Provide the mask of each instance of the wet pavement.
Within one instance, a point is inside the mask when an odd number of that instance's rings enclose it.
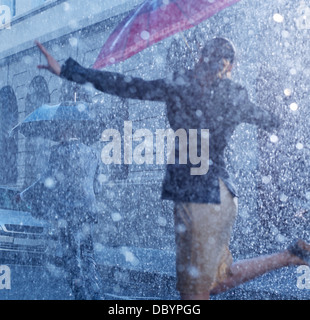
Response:
[[[174,253],[166,251],[150,249],[121,247],[122,248],[103,248],[96,254],[104,284],[106,300],[178,300],[179,296],[175,288]],[[71,300],[72,296],[64,278],[64,274],[61,269],[50,266],[9,265],[11,272],[11,289],[0,289],[0,300]],[[308,300],[310,296],[310,290],[298,288],[297,283],[299,275],[296,267],[288,267],[267,274],[220,295],[212,296],[212,300]]]

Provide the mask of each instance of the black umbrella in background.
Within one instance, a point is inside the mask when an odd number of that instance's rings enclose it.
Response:
[[[38,108],[30,114],[20,123],[11,130],[11,135],[17,130],[26,137],[39,137],[55,141],[60,141],[64,135],[74,138],[79,138],[84,144],[92,144],[100,140],[101,134],[104,129],[104,124],[95,112],[91,111],[88,103],[82,102],[64,102],[57,104],[45,104]]]

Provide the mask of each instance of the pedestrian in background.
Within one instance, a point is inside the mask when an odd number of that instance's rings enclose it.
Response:
[[[93,230],[95,225],[98,221],[98,209],[94,189],[94,185],[99,165],[99,160],[93,149],[80,141],[73,132],[72,128],[64,128],[59,130],[60,142],[51,149],[51,154],[48,163],[48,168],[39,180],[23,191],[20,195],[21,199],[31,204],[33,214],[40,218],[57,224],[63,252],[63,266],[75,300],[102,300],[102,283],[94,255]]]

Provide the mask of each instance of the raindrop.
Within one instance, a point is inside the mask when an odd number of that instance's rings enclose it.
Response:
[[[198,278],[199,276],[199,271],[196,267],[192,266],[188,268],[188,273],[194,278]]]
[[[176,232],[179,233],[184,233],[186,230],[186,226],[183,224],[180,224],[176,225]]]
[[[284,17],[281,15],[277,13],[278,14],[274,14],[273,17],[274,21],[278,23],[282,23],[284,21]]]
[[[284,195],[286,194],[281,194],[280,197],[280,201],[282,202],[286,202],[288,200],[288,196]]]
[[[23,57],[23,61],[24,63],[29,65],[33,63],[33,58],[32,57],[27,55],[28,56]]]
[[[114,293],[118,293],[121,292],[121,288],[118,284],[113,287],[113,291]]]
[[[74,29],[78,27],[78,23],[77,20],[73,19],[69,21],[68,24],[70,28]]]
[[[58,223],[58,227],[60,228],[64,228],[67,227],[67,221],[64,219],[59,219]]]
[[[94,249],[98,252],[100,252],[104,250],[104,246],[100,243],[96,242],[95,244],[94,242]]]
[[[140,35],[143,40],[149,40],[150,36],[150,33],[148,31],[144,30],[145,31],[142,31]]]
[[[54,179],[49,177],[50,178],[46,178],[44,182],[45,187],[50,189],[54,187],[55,185],[55,181]]]
[[[297,143],[296,146],[297,149],[300,150],[304,148],[302,147],[304,147],[302,143]]]
[[[297,111],[298,107],[298,104],[296,103],[291,103],[290,106],[289,106],[292,111]]]
[[[262,183],[267,184],[271,182],[271,176],[263,176],[262,179]]]
[[[130,251],[126,248],[122,248],[121,251],[122,253],[125,257],[126,262],[129,262],[134,265],[138,265],[139,261],[131,251]]]
[[[270,141],[274,143],[277,143],[279,139],[278,140],[278,136],[274,135],[271,135],[270,137]]]
[[[282,36],[285,38],[287,38],[291,35],[290,34],[287,30],[283,30],[282,32]]]
[[[279,230],[274,226],[273,227],[272,225],[270,230],[273,235],[278,235],[279,234]]]
[[[159,217],[158,220],[158,224],[163,227],[167,225],[167,221],[166,218],[162,217]]]
[[[90,234],[91,230],[90,226],[88,224],[84,224],[82,228],[82,232],[85,236],[86,235]]]
[[[99,174],[97,178],[99,183],[102,184],[108,181],[108,179],[107,175],[103,174]]]
[[[125,76],[124,81],[128,83],[130,83],[132,81],[132,77],[130,76]]]
[[[278,234],[275,239],[276,239],[277,242],[284,243],[286,241],[286,237],[280,234]]]
[[[204,131],[201,133],[201,137],[204,139],[209,139],[209,131]],[[212,161],[210,159],[209,164],[212,165]]]
[[[284,89],[284,92],[285,96],[291,96],[292,92],[292,90],[288,88]]]
[[[239,216],[244,219],[248,219],[249,217],[249,215],[247,211],[242,210],[241,212],[240,210]]]
[[[114,222],[117,222],[121,220],[122,219],[122,215],[121,217],[120,213],[116,212],[114,213],[113,214],[112,212],[111,217]]]
[[[305,68],[303,71],[306,76],[310,76],[310,68]]]
[[[85,111],[86,110],[86,106],[83,104],[79,104],[77,107],[78,111],[81,112]]]
[[[78,44],[78,39],[74,37],[73,37],[69,39],[69,42],[72,47],[76,47]]]
[[[202,115],[202,111],[201,110],[197,110],[196,113],[197,117],[201,117]]]
[[[289,72],[290,72],[291,75],[296,75],[297,74],[297,70],[295,68],[291,68]]]
[[[66,11],[70,10],[70,4],[68,2],[64,2],[63,5],[64,11]]]

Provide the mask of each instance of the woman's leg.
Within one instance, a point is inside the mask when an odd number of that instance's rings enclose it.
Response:
[[[226,291],[243,283],[253,279],[264,274],[283,267],[294,265],[300,265],[305,263],[295,256],[291,254],[288,250],[284,250],[284,251],[277,253],[239,261],[233,264],[230,269],[230,272],[226,279],[216,284],[216,286],[211,290],[211,294],[218,294]]]
[[[176,203],[174,213],[175,221],[176,247],[177,287],[182,299],[189,300],[205,300],[209,299],[210,291],[213,286],[215,281],[225,276],[232,263],[232,258],[228,248],[232,227],[234,223],[236,215],[236,204],[231,194],[222,181],[220,181],[221,199],[221,204],[180,203]]]

